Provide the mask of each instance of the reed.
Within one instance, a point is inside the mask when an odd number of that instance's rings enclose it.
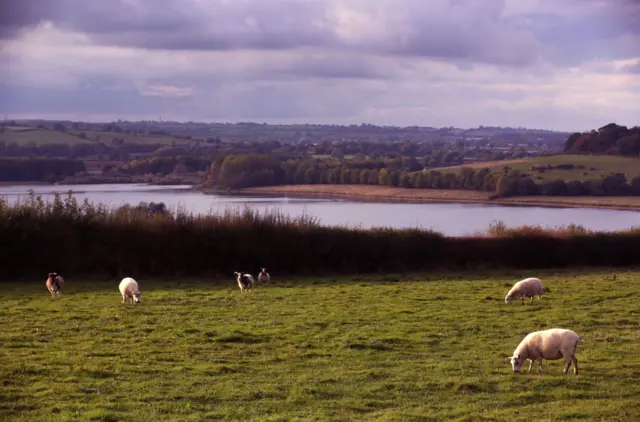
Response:
[[[36,277],[54,270],[68,276],[120,277],[125,274],[140,276],[225,276],[239,270],[255,272],[263,265],[281,274],[317,275],[440,270],[465,270],[477,268],[547,268],[581,266],[632,266],[640,263],[640,228],[614,233],[592,232],[578,226],[545,229],[537,226],[510,228],[501,223],[494,224],[487,233],[466,237],[447,237],[430,230],[414,229],[326,227],[311,215],[292,217],[277,211],[264,212],[248,207],[201,215],[179,210],[149,213],[145,207],[122,206],[118,208],[87,202],[80,203],[70,194],[64,198],[58,195],[49,203],[32,194],[25,200],[12,205],[0,199],[0,277],[4,279]]]

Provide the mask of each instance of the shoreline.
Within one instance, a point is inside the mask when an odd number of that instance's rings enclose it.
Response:
[[[538,196],[505,198],[489,200],[490,193],[467,190],[447,190],[419,189],[364,185],[282,185],[276,186],[246,188],[224,192],[211,189],[201,189],[204,194],[208,193],[224,195],[289,196],[297,198],[346,199],[364,202],[405,203],[473,204],[478,205],[517,206],[555,208],[581,208],[604,209],[627,211],[640,211],[640,197],[636,196],[614,197],[600,197],[584,196],[572,197]]]

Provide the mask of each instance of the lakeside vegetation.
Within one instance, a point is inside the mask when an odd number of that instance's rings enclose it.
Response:
[[[371,202],[402,203],[442,203],[479,204],[513,206],[529,206],[559,208],[589,208],[640,211],[640,196],[577,196],[573,197],[559,196],[519,196],[490,199],[490,193],[478,191],[419,189],[402,188],[385,186],[363,185],[279,185],[240,189],[232,191],[225,191],[202,189],[203,193],[250,196],[270,196],[308,198],[337,198],[351,200]]]
[[[387,228],[365,229],[321,226],[313,217],[291,218],[279,213],[261,213],[250,208],[205,216],[179,212],[175,214],[130,206],[113,209],[87,202],[80,204],[71,196],[64,199],[57,195],[54,201],[45,203],[33,194],[26,202],[12,205],[0,200],[0,265],[3,269],[0,278],[34,277],[53,271],[76,276],[103,276],[118,277],[124,274],[137,274],[141,276],[215,276],[254,266],[277,268],[279,274],[331,274],[495,268],[553,268],[591,266],[637,266],[640,247],[640,228],[614,233],[596,233],[574,226],[550,230],[538,227],[525,227],[473,237],[446,237],[431,231],[415,229],[396,230]]]
[[[41,276],[22,282],[4,283],[0,295],[3,326],[0,377],[3,386],[0,419],[8,422],[81,420],[85,421],[254,420],[317,420],[458,421],[611,420],[640,420],[640,373],[639,322],[635,304],[640,288],[640,271],[616,269],[616,280],[611,269],[584,269],[565,271],[390,274],[371,276],[284,278],[274,269],[272,282],[240,295],[232,277],[191,279],[138,278],[144,301],[137,306],[122,305],[115,278],[103,282],[68,276],[62,295],[52,301]],[[581,374],[562,375],[562,361],[545,361],[545,372],[513,374],[507,358],[528,332],[558,326],[573,329],[584,339],[577,352]],[[504,305],[504,296],[513,282],[529,274],[542,278],[548,291],[539,303]]]

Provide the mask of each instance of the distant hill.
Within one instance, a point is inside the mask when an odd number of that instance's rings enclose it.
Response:
[[[14,131],[38,127],[50,130],[61,129],[74,136],[84,132],[90,141],[96,132],[124,135],[130,134],[139,137],[125,142],[144,142],[155,135],[165,139],[177,138],[187,140],[196,140],[232,142],[255,142],[278,141],[284,143],[295,144],[303,142],[348,141],[380,143],[401,141],[426,142],[452,142],[463,140],[499,145],[529,143],[543,143],[555,148],[561,148],[565,140],[571,133],[537,129],[481,126],[477,128],[462,129],[453,127],[437,128],[425,126],[380,126],[368,124],[339,125],[293,124],[285,125],[247,122],[231,123],[176,122],[156,121],[122,121],[107,123],[97,123],[62,121],[35,120],[6,121],[3,125]],[[43,142],[54,136],[50,132]],[[33,139],[36,133],[32,133],[27,139]]]

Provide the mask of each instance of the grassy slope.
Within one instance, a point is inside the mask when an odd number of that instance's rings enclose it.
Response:
[[[591,156],[579,155],[556,155],[558,156],[540,157],[469,164],[465,167],[478,168],[489,167],[492,171],[501,173],[505,166],[531,174],[536,182],[548,181],[561,179],[566,181],[573,180],[580,180],[599,179],[602,175],[606,176],[613,172],[624,172],[628,180],[640,175],[640,158],[616,156],[605,156],[595,155]],[[566,164],[583,165],[585,169],[557,170],[548,170],[544,173],[532,172],[530,167],[551,165],[556,166],[560,164]],[[453,166],[434,169],[445,172],[458,171],[462,166]]]
[[[7,128],[4,133],[0,133],[0,140],[3,140],[6,144],[14,142],[19,145],[24,145],[29,143],[42,144],[65,144],[72,145],[82,143],[90,143],[95,142],[96,136],[100,136],[100,141],[110,146],[112,138],[124,139],[126,143],[137,144],[156,144],[171,145],[174,138],[170,136],[142,135],[135,136],[130,134],[95,131],[76,131],[69,129],[66,133],[58,131],[14,126]],[[176,139],[176,144],[181,145],[191,145],[194,141],[181,139]],[[75,135],[79,134],[83,132],[87,135],[87,139],[83,139]]]
[[[7,284],[1,291],[3,328],[0,371],[3,385],[0,418],[7,421],[116,420],[140,421],[225,419],[242,420],[372,420],[530,420],[533,414],[536,420],[640,420],[640,331],[636,299],[640,290],[640,272],[619,272],[617,281],[609,281],[610,273],[585,271],[575,277],[567,273],[537,272],[551,292],[531,305],[505,305],[502,298],[514,280],[531,274],[420,276],[290,280],[258,288],[242,295],[231,280],[221,287],[197,282],[140,281],[144,303],[136,306],[121,305],[116,282],[94,283],[69,279],[62,297],[51,301],[42,280],[25,285]],[[527,332],[557,326],[574,329],[585,339],[577,354],[581,367],[580,375],[562,375],[562,361],[545,361],[545,373],[512,374],[507,358]]]
[[[68,133],[57,131],[32,128],[18,127],[9,127],[2,133],[0,133],[0,139],[6,143],[4,144],[15,143],[18,145],[24,145],[34,143],[38,145],[49,144],[66,144],[71,145],[84,143],[88,143],[89,141],[73,135],[71,131]]]

